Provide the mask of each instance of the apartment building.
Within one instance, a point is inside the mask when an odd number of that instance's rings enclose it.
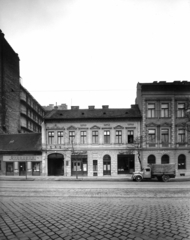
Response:
[[[11,134],[33,132],[41,132],[41,124],[45,111],[42,107],[28,91],[21,85],[20,80],[20,69],[19,63],[20,61],[18,55],[12,48],[5,38],[1,30],[0,31],[0,134]]]
[[[42,173],[43,175],[86,176],[124,176],[136,170],[140,169],[137,154],[135,151],[131,151],[134,141],[140,134],[140,128],[141,114],[137,105],[133,105],[128,109],[111,109],[107,106],[103,106],[102,109],[97,109],[93,106],[91,106],[87,109],[81,109],[77,106],[73,106],[70,110],[59,110],[55,109],[47,113],[44,118],[44,122],[42,126]]]
[[[170,82],[160,81],[162,82],[144,83],[137,83],[137,94],[136,103],[138,105],[142,115],[141,130],[141,134],[143,139],[142,158],[142,162],[144,166],[155,163],[159,163],[163,164],[168,163],[176,163],[176,168],[177,176],[185,176],[190,175],[190,133],[187,129],[187,125],[188,119],[186,114],[189,108],[190,88],[190,82],[186,81],[178,81]]]

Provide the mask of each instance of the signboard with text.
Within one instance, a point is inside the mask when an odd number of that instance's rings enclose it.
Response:
[[[20,162],[21,161],[26,161],[24,162],[29,161],[42,161],[42,156],[40,155],[13,155],[9,156],[3,156],[3,161],[16,161]]]

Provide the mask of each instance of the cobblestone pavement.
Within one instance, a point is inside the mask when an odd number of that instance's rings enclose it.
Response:
[[[172,240],[179,239],[183,240],[190,239],[190,193],[188,188],[178,189],[180,188],[172,189],[139,189],[74,189],[32,189],[28,190],[20,185],[16,188],[1,188],[0,195],[0,240],[10,239],[13,240],[17,239],[22,240],[35,240],[39,239],[43,240],[52,239],[59,240],[63,239],[67,240],[71,239],[82,240],[93,240],[97,239],[104,240],[110,239],[115,240],[152,240]]]

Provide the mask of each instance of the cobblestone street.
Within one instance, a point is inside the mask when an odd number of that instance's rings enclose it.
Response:
[[[35,240],[40,239],[44,240],[49,239],[78,239],[82,240],[107,239],[118,240],[116,239],[141,240],[148,240],[153,239],[162,240],[166,239],[170,240],[177,239],[190,239],[190,188],[156,188],[155,184],[148,188],[123,188],[119,189],[115,188],[111,189],[83,188],[84,189],[63,188],[53,189],[51,184],[49,188],[45,187],[39,183],[39,189],[33,185],[29,191],[27,188],[31,184],[19,183],[9,184],[6,189],[6,182],[1,188],[0,209],[1,217],[0,224],[1,228],[0,235],[0,240],[11,239],[28,239]]]

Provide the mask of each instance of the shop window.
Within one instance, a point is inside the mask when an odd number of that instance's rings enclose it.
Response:
[[[63,131],[58,131],[57,136],[57,143],[59,144],[63,144]]]
[[[92,143],[98,143],[98,131],[92,131]]]
[[[180,156],[179,154],[178,161],[178,169],[186,169],[186,159],[185,155],[181,154]]]
[[[32,175],[40,175],[40,162],[32,162]]]
[[[161,164],[169,164],[169,156],[167,155],[163,155],[161,159]]]
[[[106,144],[110,143],[110,131],[109,130],[105,130],[104,133],[104,143]]]
[[[81,144],[86,144],[87,142],[87,132],[85,131],[81,131],[80,134],[80,140]]]
[[[14,173],[13,162],[6,162],[6,175],[13,175]]]
[[[168,118],[169,116],[169,104],[167,103],[162,103],[161,106],[161,117],[164,118]]]
[[[178,103],[177,108],[177,116],[178,118],[182,118],[185,117],[185,103]]]
[[[116,143],[122,143],[122,131],[120,130],[116,130]]]
[[[155,164],[156,163],[156,159],[154,155],[149,155],[148,158],[148,162],[147,160],[148,164]]]
[[[147,117],[150,118],[154,118],[155,116],[155,104],[153,103],[148,103],[147,110]]]
[[[134,131],[132,130],[128,130],[128,143],[133,143],[134,141]]]
[[[54,140],[54,131],[49,131],[48,134],[48,142],[49,144],[53,144]]]

